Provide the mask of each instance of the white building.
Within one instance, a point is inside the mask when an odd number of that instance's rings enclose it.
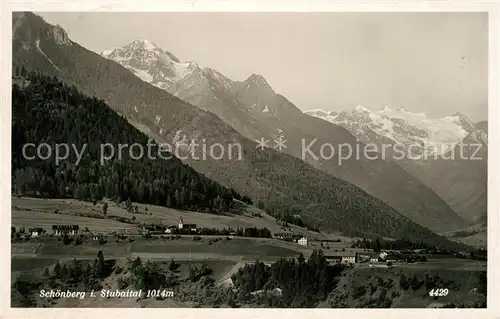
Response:
[[[381,252],[379,255],[379,257],[383,260],[385,260],[388,255],[386,252]]]
[[[330,263],[352,264],[353,264],[357,262],[357,256],[356,252],[352,252],[348,251],[349,252],[335,252],[326,256],[325,256],[327,260]]]
[[[341,263],[346,264],[352,264],[356,263],[356,254],[354,253],[345,253],[347,254],[343,254],[342,258]]]
[[[174,230],[178,227],[174,226],[169,226],[165,229],[165,233],[170,234],[174,233]]]
[[[38,227],[39,228],[30,228],[29,231],[31,237],[37,237],[41,235],[42,235],[43,231],[43,229]]]
[[[178,227],[178,229],[182,230],[183,228],[183,224],[184,226],[183,221],[182,216],[181,218],[180,216]]]
[[[306,246],[308,245],[308,241],[307,238],[303,237],[299,239],[298,242],[299,245]]]

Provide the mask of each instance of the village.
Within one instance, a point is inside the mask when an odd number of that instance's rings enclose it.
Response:
[[[15,218],[11,230],[11,238],[17,249],[24,251],[30,246],[43,248],[34,248],[37,255],[46,256],[54,254],[59,257],[88,250],[103,249],[114,251],[118,254],[138,256],[142,258],[169,258],[189,260],[193,259],[202,260],[207,258],[249,262],[260,260],[270,264],[282,258],[293,258],[302,254],[307,260],[313,251],[320,250],[330,265],[342,264],[349,267],[372,268],[414,267],[423,268],[431,268],[444,261],[459,265],[468,260],[477,258],[469,253],[448,252],[429,247],[421,247],[412,242],[392,243],[386,240],[381,240],[382,246],[376,248],[375,241],[358,238],[351,238],[336,234],[325,233],[295,225],[272,217],[258,210],[245,211],[245,206],[239,215],[232,213],[213,215],[187,211],[171,210],[159,207],[133,204],[129,201],[119,203],[108,201],[97,203],[86,203],[68,200],[47,200],[15,198],[14,213]],[[120,253],[112,247],[127,247]]]
[[[192,236],[194,240],[201,240],[201,236],[219,238],[224,235],[228,240],[237,237],[258,237],[293,243],[300,246],[311,248],[319,248],[323,251],[327,261],[330,265],[339,264],[349,265],[366,264],[370,267],[381,267],[385,268],[394,267],[399,264],[406,263],[428,261],[424,255],[430,252],[420,249],[399,251],[393,250],[388,250],[376,252],[370,249],[351,248],[345,243],[335,240],[335,248],[329,248],[329,242],[316,239],[310,239],[300,234],[289,232],[280,232],[272,234],[267,230],[263,231],[256,228],[238,229],[225,228],[221,229],[210,229],[201,227],[193,223],[185,223],[183,217],[179,216],[178,224],[165,226],[152,224],[139,226],[135,234],[128,229],[121,233],[114,232],[108,233],[92,232],[87,226],[83,229],[78,225],[52,225],[52,234],[41,227],[29,228],[27,232],[23,226],[17,230],[12,226],[12,237],[23,241],[38,237],[55,236],[81,238],[87,235],[94,241],[104,242],[104,238],[109,235],[121,237],[141,237],[146,239],[153,238],[179,238],[183,236]]]

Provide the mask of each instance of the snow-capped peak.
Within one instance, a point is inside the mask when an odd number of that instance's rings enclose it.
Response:
[[[141,45],[147,50],[153,50],[158,48],[158,46],[151,41],[149,40],[137,40],[132,43],[134,43],[140,45]]]
[[[200,70],[204,68],[198,63],[198,62],[190,60],[191,61],[187,61],[183,64],[187,64],[191,69],[196,70],[194,69],[198,69]]]
[[[120,48],[116,48],[111,50],[103,51],[101,55],[107,58],[119,63],[131,71],[144,81],[150,83],[163,89],[168,89],[176,82],[180,80],[189,74],[194,72],[201,71],[202,67],[195,61],[188,61],[182,64],[179,59],[171,53],[159,47],[153,42],[149,40],[135,40]]]
[[[271,86],[269,84],[265,78],[261,75],[253,73],[244,81],[247,87],[253,86],[257,87],[261,89],[266,89],[272,90]]]
[[[153,51],[157,50],[160,51],[164,51],[156,45],[156,44],[149,40],[134,40],[128,44],[123,47],[123,49],[142,49],[148,51]]]
[[[485,131],[481,129],[479,129],[472,131],[464,140],[465,142],[470,144],[474,143],[478,143],[482,144],[486,146],[488,145],[488,135]]]
[[[304,111],[304,113],[312,116],[319,117],[329,116],[333,116],[337,115],[337,112],[335,111],[328,111],[320,109],[315,109],[313,110],[308,110]]]
[[[115,49],[116,51],[115,47],[114,49],[105,50],[101,52],[101,56],[106,57],[108,57]]]
[[[361,105],[357,105],[355,108],[355,111],[358,112],[362,112],[371,113],[371,110],[368,109]]]
[[[467,132],[470,132],[474,130],[475,126],[475,125],[468,117],[463,114],[459,112],[457,112],[450,117],[449,118],[454,121],[458,124],[462,126]]]
[[[180,63],[179,59],[169,52],[160,48],[156,44],[149,40],[135,40],[122,47],[111,50],[106,50],[101,53],[104,57],[111,59],[123,64],[129,61],[139,61],[147,63],[151,63],[156,61],[160,61],[166,63],[171,62]]]
[[[442,118],[434,118],[429,116],[424,113],[416,113],[408,111],[401,107],[393,108],[387,106],[377,111],[373,111],[363,106],[359,105],[349,111],[344,111],[333,116],[322,110],[306,111],[306,113],[312,116],[318,117],[346,128],[360,140],[368,143],[392,141],[394,143],[410,146],[415,144],[422,145],[422,152],[438,152],[442,154],[446,152],[463,139],[470,133],[469,126],[469,120],[464,116],[450,116]],[[484,140],[483,136],[477,137]]]
[[[263,76],[258,74],[253,73],[247,78],[246,82],[256,82],[267,83],[267,82]]]
[[[320,109],[315,109],[313,110],[307,110],[303,112],[306,114],[315,117],[321,118],[325,120],[330,122],[334,122],[335,119],[338,115],[339,114],[335,111],[328,111]]]

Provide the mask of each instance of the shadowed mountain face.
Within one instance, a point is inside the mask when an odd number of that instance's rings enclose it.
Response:
[[[433,189],[455,209],[463,219],[473,223],[486,223],[487,209],[487,166],[488,138],[487,129],[474,127],[469,134],[452,149],[445,154],[441,159],[429,161],[419,165],[408,163],[405,166],[411,173],[420,178]]]
[[[159,87],[192,104],[215,114],[244,136],[251,140],[259,140],[263,138],[270,141],[270,146],[275,146],[280,137],[286,141],[286,147],[280,151],[309,162],[307,163],[334,176],[352,183],[395,208],[407,217],[420,224],[437,231],[462,227],[465,223],[442,199],[420,181],[393,162],[367,157],[363,151],[365,140],[358,141],[346,128],[329,123],[304,113],[282,95],[276,93],[263,76],[254,74],[242,82],[234,81],[210,68],[200,66],[194,62],[181,63],[165,54],[158,54],[165,51],[145,41],[135,41],[127,46],[103,53],[104,56],[119,63],[139,76],[145,81]],[[172,72],[163,72],[155,66],[158,62],[168,60]],[[165,75],[160,85],[152,78],[159,73]],[[130,50],[133,43],[140,43],[143,50]],[[148,60],[139,69],[136,60]],[[187,72],[185,65],[192,66]],[[340,153],[345,158],[339,159]],[[353,152],[350,156],[348,148]],[[342,150],[339,145],[344,145]],[[356,154],[357,149],[361,150]]]
[[[320,171],[298,159],[269,149],[259,150],[254,142],[247,139],[212,113],[193,106],[161,89],[144,82],[119,64],[98,55],[67,39],[65,34],[54,35],[59,28],[49,25],[33,13],[14,15],[13,53],[15,70],[22,65],[28,69],[57,77],[77,90],[105,101],[110,108],[127,119],[134,126],[160,142],[174,143],[180,131],[188,139],[205,139],[207,144],[216,142],[224,145],[238,143],[242,146],[243,156],[241,160],[224,158],[219,160],[209,157],[205,160],[197,160],[189,156],[184,162],[225,186],[233,188],[242,195],[248,195],[256,201],[263,201],[270,212],[294,211],[316,226],[326,230],[336,230],[349,234],[413,239],[450,247],[457,246],[405,217],[382,201],[375,198],[352,184]],[[344,129],[333,127],[346,136],[350,136]],[[332,126],[325,122],[325,130]],[[287,103],[278,95],[277,100]],[[272,109],[277,109],[280,105],[274,105]]]

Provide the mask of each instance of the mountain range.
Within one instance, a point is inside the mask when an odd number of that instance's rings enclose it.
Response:
[[[354,110],[340,112],[319,110],[311,110],[306,113],[346,128],[361,141],[378,145],[399,145],[406,150],[412,149],[411,156],[407,156],[398,160],[399,164],[433,190],[442,198],[464,219],[469,222],[477,222],[485,219],[487,198],[487,165],[488,129],[486,121],[475,123],[466,116],[458,113],[442,118],[433,118],[423,113],[416,113],[407,111],[401,108],[394,109],[387,106],[376,112],[362,106],[357,106]],[[394,158],[395,153],[389,153],[387,157]]]
[[[313,166],[334,176],[354,184],[393,207],[412,220],[436,231],[462,227],[466,223],[453,211],[449,205],[419,180],[394,163],[380,159],[367,158],[363,155],[347,157],[345,149],[343,154],[346,158],[339,162],[338,157],[320,156],[323,145],[333,145],[334,151],[340,153],[339,145],[347,144],[353,151],[359,143],[350,132],[340,125],[332,125],[303,112],[283,96],[276,93],[263,76],[252,73],[245,81],[234,81],[212,68],[204,67],[193,61],[183,63],[171,53],[146,40],[136,40],[122,47],[103,52],[102,56],[119,63],[144,81],[160,88],[195,106],[213,113],[241,134],[251,140],[258,140],[262,138],[272,141],[282,137],[287,141],[285,153],[306,161]],[[311,154],[303,151],[311,144]]]
[[[189,139],[203,139],[210,143],[230,144],[239,143],[243,148],[244,160],[215,159],[199,160],[188,158],[183,162],[209,178],[259,202],[272,214],[293,213],[324,230],[359,236],[378,236],[418,240],[447,247],[458,247],[455,244],[427,229],[451,229],[464,223],[447,204],[415,178],[394,163],[382,160],[376,161],[349,159],[345,164],[328,166],[329,162],[313,162],[314,166],[294,156],[271,149],[257,149],[253,133],[279,133],[291,140],[296,137],[317,138],[329,141],[333,138],[344,143],[354,143],[357,139],[344,128],[303,113],[283,96],[275,93],[262,76],[254,75],[242,82],[231,81],[214,70],[202,68],[194,62],[186,63],[188,71],[182,74],[179,59],[163,50],[158,50],[170,59],[157,64],[165,70],[155,69],[147,74],[157,71],[155,85],[146,81],[150,78],[133,71],[119,63],[88,50],[71,40],[62,28],[48,24],[41,18],[31,13],[15,13],[13,17],[13,69],[23,68],[57,78],[77,91],[100,100],[137,129],[160,142],[173,142],[180,133]],[[141,41],[141,50],[152,50],[147,41]],[[170,83],[164,75],[173,70],[175,76]],[[196,93],[190,93],[181,83],[191,84]],[[242,128],[235,129],[238,123],[247,128],[244,134]],[[195,98],[202,102],[193,107]],[[207,103],[211,100],[222,101],[224,103]],[[377,191],[384,199],[372,194]],[[319,169],[332,171],[328,175]],[[176,90],[176,97],[169,90]],[[390,199],[395,204],[387,204]],[[117,52],[113,50],[108,57]],[[237,118],[231,119],[233,113]]]

